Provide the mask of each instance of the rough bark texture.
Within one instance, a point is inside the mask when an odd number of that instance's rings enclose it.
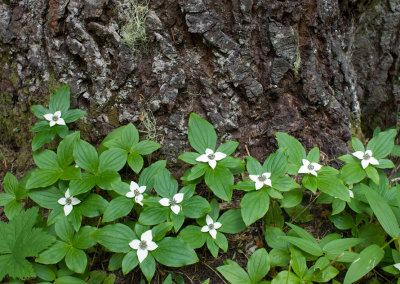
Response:
[[[399,93],[400,5],[396,0],[357,1],[317,0],[296,1],[228,0],[219,1],[203,0],[151,0],[146,25],[148,40],[145,48],[130,48],[121,41],[121,29],[130,19],[124,17],[122,3],[117,0],[86,1],[74,0],[41,0],[19,1],[11,0],[0,2],[0,92],[0,129],[3,152],[16,151],[23,153],[16,157],[16,165],[22,167],[27,164],[31,134],[27,131],[34,121],[28,106],[38,103],[46,104],[50,93],[63,83],[71,85],[73,106],[87,109],[89,115],[80,125],[89,141],[97,142],[114,127],[132,122],[152,138],[163,142],[162,154],[166,154],[171,163],[177,163],[176,156],[188,148],[186,135],[188,114],[194,111],[204,116],[215,125],[221,140],[232,139],[240,141],[242,154],[246,143],[252,154],[261,158],[275,147],[274,131],[285,131],[297,137],[309,147],[317,144],[329,156],[336,156],[346,151],[346,142],[354,132],[369,130],[378,125],[385,127],[395,124]]]
[[[0,150],[6,157],[1,176],[8,170],[23,172],[32,167],[30,144],[32,135],[29,131],[35,120],[29,109],[31,105],[40,103],[46,105],[50,94],[63,84],[70,84],[72,94],[72,106],[86,109],[89,115],[74,127],[81,130],[84,138],[96,144],[109,132],[116,127],[132,121],[141,131],[142,135],[162,143],[161,156],[165,156],[178,177],[183,171],[176,157],[189,148],[187,140],[187,121],[190,113],[195,112],[208,119],[216,128],[221,141],[232,139],[240,142],[239,153],[241,158],[246,153],[245,144],[253,156],[263,159],[276,148],[274,131],[284,131],[300,139],[307,148],[319,145],[326,157],[334,158],[348,151],[346,144],[352,134],[369,133],[375,126],[388,127],[396,123],[400,90],[399,78],[400,72],[400,4],[398,0],[164,0],[150,0],[146,23],[147,43],[133,48],[123,43],[122,29],[132,18],[127,18],[124,0],[0,0]]]

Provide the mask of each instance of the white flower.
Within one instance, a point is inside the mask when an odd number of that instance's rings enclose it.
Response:
[[[319,171],[320,170],[322,166],[317,163],[313,162],[312,163],[309,161],[305,159],[302,159],[302,161],[303,165],[300,168],[298,172],[299,173],[306,173],[306,174],[310,173],[315,176],[317,176],[317,171]]]
[[[372,156],[372,151],[370,150],[366,150],[365,153],[361,151],[357,151],[351,154],[354,156],[363,161],[361,161],[361,163],[364,170],[369,164],[375,165],[377,165],[379,164],[378,160],[373,157]]]
[[[350,198],[354,198],[354,194],[353,191],[349,189],[349,192]]]
[[[69,189],[67,189],[65,193],[65,197],[59,199],[58,202],[60,205],[64,205],[64,210],[65,216],[69,215],[73,208],[73,206],[79,204],[81,201],[78,199],[72,196],[70,196],[69,191]]]
[[[130,186],[130,190],[125,196],[129,198],[135,198],[135,202],[143,206],[143,203],[141,202],[143,199],[143,197],[142,192],[143,194],[146,189],[146,186],[139,186],[136,182],[132,181],[131,180]]]
[[[207,225],[203,226],[201,229],[202,232],[209,232],[213,239],[216,239],[217,229],[218,229],[223,225],[219,222],[213,222],[212,218],[208,215],[206,217],[206,221]]]
[[[394,267],[398,269],[399,271],[400,269],[400,263],[396,263],[395,265],[394,263]]]
[[[214,154],[214,151],[208,148],[207,148],[205,152],[205,154],[200,155],[197,159],[196,157],[196,161],[203,162],[208,162],[209,166],[213,169],[216,167],[217,161],[224,159],[227,155],[225,153],[219,152],[215,152]]]
[[[61,118],[61,111],[56,111],[54,114],[50,113],[43,115],[46,120],[50,121],[49,126],[50,124],[50,128],[51,127],[57,124],[60,125],[66,125],[64,119]]]
[[[264,185],[268,185],[268,186],[272,187],[272,184],[270,179],[271,175],[272,174],[267,172],[260,175],[249,175],[249,178],[253,181],[255,182],[255,186],[256,190],[257,190],[261,189]]]
[[[148,253],[148,251],[152,251],[158,248],[158,245],[154,242],[152,240],[152,231],[148,230],[141,235],[141,239],[140,240],[136,239],[131,241],[129,245],[132,249],[137,250],[137,256],[140,263],[147,257]]]
[[[181,209],[179,205],[178,204],[182,202],[184,197],[184,193],[178,193],[174,195],[172,200],[171,200],[167,198],[163,198],[158,202],[163,206],[170,206],[172,211],[176,214],[180,214],[179,213]]]

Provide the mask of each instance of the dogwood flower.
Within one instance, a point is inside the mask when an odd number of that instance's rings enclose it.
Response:
[[[215,152],[214,154],[214,151],[208,148],[207,148],[205,152],[205,154],[200,155],[197,159],[196,157],[196,161],[203,162],[208,162],[209,166],[213,169],[216,167],[217,161],[224,159],[227,155],[225,153],[219,152]]]
[[[256,190],[262,189],[261,188],[265,185],[267,185],[271,187],[272,185],[270,178],[272,174],[267,172],[260,175],[249,175],[249,178],[253,181],[255,182],[255,186]]]
[[[51,127],[57,124],[60,125],[66,125],[64,120],[65,119],[61,118],[61,111],[57,111],[53,114],[51,113],[45,114],[43,115],[45,119],[49,121],[50,123],[49,122],[50,127]]]
[[[57,201],[59,204],[64,206],[64,210],[65,216],[69,215],[73,208],[73,206],[79,204],[81,201],[78,199],[72,196],[70,196],[69,189],[67,189],[65,193],[65,197],[61,198]]]
[[[171,200],[167,198],[163,198],[158,202],[163,206],[170,206],[171,210],[176,214],[180,214],[179,213],[181,209],[179,205],[178,204],[182,202],[184,197],[184,193],[178,193],[173,196],[172,200]]]
[[[317,163],[308,161],[309,160],[303,159],[302,160],[303,165],[300,168],[298,172],[299,173],[304,173],[308,174],[309,173],[315,176],[317,176],[317,171],[319,171],[320,170],[322,166]]]
[[[209,232],[213,239],[216,239],[217,229],[218,229],[223,225],[219,222],[214,222],[210,216],[208,214],[206,217],[206,224],[208,225],[203,226],[201,229],[202,232]]]
[[[143,194],[146,189],[146,186],[139,186],[136,182],[132,181],[131,180],[130,186],[130,190],[125,196],[129,198],[134,198],[136,203],[140,204],[142,207],[144,203],[140,202],[144,199],[143,198],[142,192]]]
[[[158,248],[158,245],[154,242],[152,240],[152,230],[148,230],[141,235],[141,239],[140,240],[136,239],[131,241],[129,245],[132,249],[137,250],[137,256],[140,263],[147,257],[148,253],[148,251],[152,251]]]
[[[366,150],[365,153],[361,151],[357,151],[351,154],[362,161],[361,162],[363,169],[364,169],[370,164],[374,165],[378,165],[379,164],[378,160],[373,157],[372,156],[372,151],[370,150]]]

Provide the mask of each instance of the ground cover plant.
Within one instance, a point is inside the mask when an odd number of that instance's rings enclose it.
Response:
[[[220,143],[212,125],[199,115],[191,113],[188,123],[188,141],[194,151],[180,154],[179,159],[190,165],[179,181],[169,171],[165,160],[147,162],[142,158],[162,147],[158,143],[141,139],[133,123],[116,129],[105,138],[98,148],[81,139],[79,131],[69,131],[67,124],[86,114],[79,110],[69,110],[69,88],[65,85],[50,98],[49,108],[34,105],[31,109],[40,120],[32,129],[36,134],[32,144],[33,158],[37,167],[29,172],[19,181],[9,172],[3,179],[4,193],[0,193],[0,203],[8,220],[0,223],[0,278],[2,282],[19,283],[26,280],[33,283],[114,283],[119,270],[124,276],[131,272],[137,281],[152,281],[159,267],[183,267],[199,262],[199,251],[203,246],[215,259],[227,252],[229,244],[226,234],[236,234],[262,219],[264,243],[250,256],[246,268],[229,259],[214,270],[225,283],[353,283],[361,279],[367,280],[378,274],[378,279],[395,283],[400,273],[400,253],[399,249],[400,229],[400,185],[386,173],[396,165],[389,159],[399,157],[399,146],[395,145],[396,129],[377,130],[365,146],[357,137],[351,140],[351,153],[338,158],[345,164],[339,169],[322,164],[317,146],[307,152],[298,140],[285,133],[275,132],[279,148],[262,163],[253,157],[247,155],[244,160],[233,155],[239,143],[232,141]],[[306,209],[301,203],[305,193],[315,196],[316,203],[331,205],[329,219],[337,230],[318,240],[299,224]],[[221,211],[221,204],[230,202],[234,189],[243,192],[239,207]],[[101,256],[108,271],[92,269],[95,255]],[[163,283],[183,283],[183,279],[171,274],[164,276]],[[44,147],[54,138],[58,144],[55,152]],[[198,194],[202,185],[210,189],[204,194]]]

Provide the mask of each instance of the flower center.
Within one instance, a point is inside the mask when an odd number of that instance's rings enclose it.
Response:
[[[134,191],[134,195],[137,196],[141,195],[142,194],[138,191],[140,190],[135,189]]]
[[[208,157],[208,159],[213,160],[215,159],[215,154],[209,154]]]
[[[368,154],[364,154],[363,158],[364,160],[368,160],[372,157]]]
[[[145,250],[147,247],[147,242],[143,240],[142,240],[139,245],[139,248],[143,250]]]
[[[173,200],[170,200],[170,205],[173,206],[177,204],[176,200],[175,199],[171,199]]]
[[[258,177],[258,179],[260,182],[264,182],[266,179],[266,177],[261,175]]]
[[[54,115],[52,119],[54,121],[58,121],[59,117],[55,115]]]
[[[310,164],[308,166],[308,170],[314,170],[314,165]]]
[[[66,197],[66,205],[71,205],[72,204],[72,200],[69,196],[67,199]]]
[[[209,230],[215,229],[214,228],[214,224],[209,224],[208,226]]]

